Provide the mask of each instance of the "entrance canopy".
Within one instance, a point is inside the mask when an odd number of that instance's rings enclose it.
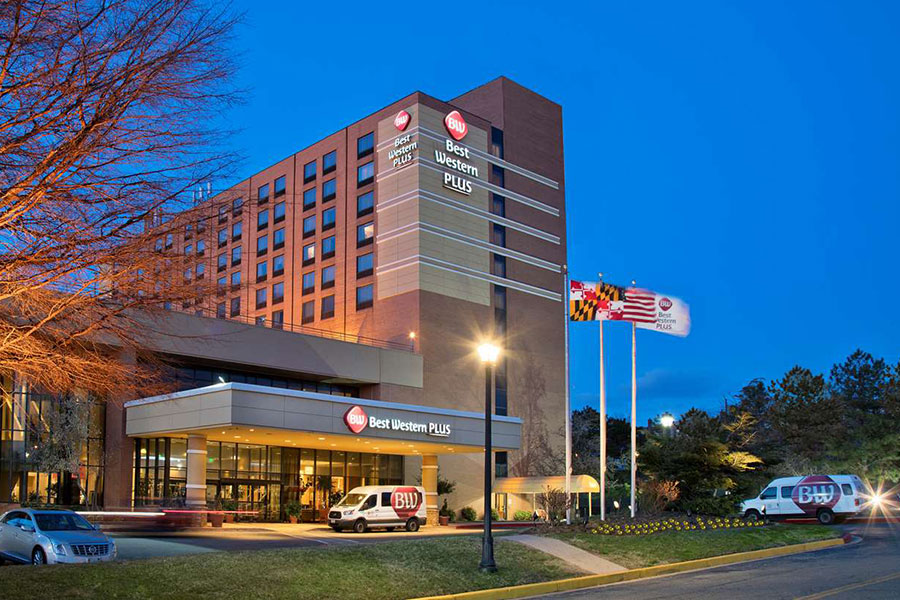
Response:
[[[565,491],[565,476],[547,476],[543,477],[512,477],[496,478],[492,490],[495,493],[528,494],[541,494],[553,489]],[[596,479],[588,475],[571,475],[570,480],[570,488],[572,493],[599,493],[600,487]]]
[[[213,441],[406,455],[483,452],[484,414],[441,408],[411,405],[231,382],[126,402],[126,433],[133,437],[177,437],[198,433]],[[495,451],[519,449],[522,420],[513,417],[492,416],[492,441]]]

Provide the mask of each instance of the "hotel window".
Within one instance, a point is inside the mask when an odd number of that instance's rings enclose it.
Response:
[[[237,246],[232,248],[231,255],[231,266],[236,266],[241,264],[241,253],[242,249],[241,246]]]
[[[322,260],[327,259],[333,257],[335,254],[335,236],[330,236],[323,239],[322,244]]]
[[[322,298],[321,305],[321,312],[320,319],[326,319],[334,317],[334,296],[333,295]]]
[[[312,215],[303,219],[303,237],[305,238],[310,237],[315,235],[316,229],[316,219],[315,215]]]
[[[165,242],[165,248],[168,249],[172,248],[173,244],[173,235],[170,233],[166,235]]]
[[[372,213],[374,209],[374,192],[370,191],[357,197],[357,216],[361,217]]]
[[[505,218],[505,197],[495,194],[491,194],[492,198],[491,211],[492,213]]]
[[[242,233],[242,222],[235,222],[232,227],[232,241],[237,241],[241,239]]]
[[[495,470],[495,477],[498,478],[508,477],[508,452],[497,452],[494,454]]]
[[[277,277],[283,275],[284,271],[284,255],[281,255],[274,258],[272,262],[273,273],[273,277]]]
[[[323,202],[330,201],[336,197],[336,179],[332,179],[323,183],[322,192],[322,198]]]
[[[374,236],[374,222],[372,221],[362,224],[357,227],[357,247],[360,247],[372,244]]]
[[[267,290],[265,287],[257,288],[255,295],[256,301],[256,309],[261,309],[267,307]]]
[[[196,230],[198,234],[202,233],[206,231],[206,223],[205,219],[201,219],[197,224]]]
[[[357,144],[357,156],[360,158],[367,156],[373,153],[374,149],[374,131],[359,138]]]
[[[356,291],[356,309],[359,310],[373,306],[373,286],[370,284],[368,285],[358,287]]]
[[[303,303],[302,308],[302,316],[301,320],[303,324],[310,323],[314,321],[315,309],[315,304],[313,300]]]
[[[493,127],[491,129],[491,154],[496,157],[502,159],[504,158],[504,150],[503,131]]]
[[[506,257],[497,254],[493,254],[492,274],[499,277],[506,277]]]
[[[316,161],[314,160],[304,165],[304,183],[308,183],[316,179]]]
[[[269,184],[265,184],[257,188],[257,194],[258,200],[258,204],[263,204],[267,202],[269,198]]]
[[[217,283],[217,295],[223,295],[227,290],[227,278],[224,276],[218,278]]]
[[[370,162],[358,167],[357,183],[358,187],[362,187],[371,183],[374,181],[374,162]]]
[[[368,253],[357,257],[357,278],[360,278],[372,275],[373,271],[373,253]]]
[[[198,239],[196,248],[197,252],[197,256],[204,256],[205,252],[205,241],[201,240],[199,240]]]
[[[256,249],[257,256],[263,256],[267,253],[268,247],[268,235],[264,235],[257,238],[257,251]]]
[[[191,280],[193,276],[193,271],[191,267],[189,267],[185,269],[184,274],[184,279],[187,281]]]
[[[185,232],[184,236],[186,240],[191,238],[193,232],[193,228],[192,224],[189,223],[185,225]]]
[[[259,212],[257,218],[257,229],[260,230],[264,229],[268,227],[268,216],[269,214],[268,209]]]
[[[218,207],[218,222],[223,223],[227,222],[228,214],[228,210],[227,206],[223,205]]]
[[[496,165],[492,165],[491,178],[493,183],[501,187],[505,187],[505,171],[503,168]]]
[[[493,298],[494,306],[495,310],[506,310],[506,298],[507,296],[505,287],[498,285],[493,285]]]
[[[205,275],[205,264],[201,263],[198,263],[196,267],[196,279],[199,280],[203,279]]]
[[[265,326],[266,322],[266,318],[265,315],[260,315],[255,318],[255,324],[258,326]]]
[[[286,190],[286,180],[285,176],[280,176],[275,180],[274,185],[274,197],[278,198],[284,195]]]
[[[259,282],[265,281],[267,278],[267,263],[268,262],[264,261],[257,264],[256,275],[256,281]]]
[[[307,294],[315,292],[315,271],[311,271],[302,275],[302,294]]]
[[[335,224],[336,216],[336,209],[333,207],[326,210],[322,212],[322,230],[325,231],[334,228]]]
[[[217,239],[219,248],[223,247],[227,245],[228,237],[228,233],[227,229],[222,229],[218,232]]]
[[[314,187],[304,191],[303,196],[303,209],[307,210],[314,207],[316,203],[316,188]]]
[[[273,222],[276,224],[283,221],[285,218],[285,202],[281,202],[274,205],[273,216]]]
[[[193,251],[193,247],[191,244],[187,244],[184,248],[184,255],[186,256],[190,256]]]
[[[493,224],[492,229],[491,241],[494,245],[502,247],[506,247],[506,229],[503,225]]]
[[[242,214],[242,210],[243,200],[242,198],[235,198],[232,203],[232,213],[234,216],[238,216]]]
[[[236,297],[231,299],[230,304],[230,317],[238,317],[240,314],[240,297]]]
[[[272,287],[272,301],[273,305],[283,302],[284,298],[284,286],[283,282],[278,282],[280,283],[275,283]]]
[[[326,289],[334,287],[335,279],[335,268],[332,264],[332,266],[324,267],[322,270],[322,276],[321,289]]]
[[[223,303],[218,303],[216,309],[216,317],[221,319],[225,319],[227,315],[226,310],[227,310],[226,305],[223,301]]]
[[[272,312],[272,323],[271,328],[282,329],[284,324],[284,315],[282,310]]]
[[[337,156],[336,151],[333,151],[328,153],[323,156],[323,175],[331,172],[336,169]]]
[[[302,262],[303,266],[307,266],[315,262],[315,243],[304,246],[302,252]]]
[[[224,271],[227,267],[227,256],[224,252],[217,257],[217,271]]]
[[[241,271],[234,271],[230,277],[231,287],[233,291],[240,287],[241,279]]]
[[[155,251],[158,252],[162,252],[163,248],[163,240],[164,239],[160,238],[156,240],[155,247]]]
[[[285,243],[285,229],[281,228],[274,232],[273,241],[273,250],[277,250],[283,248]]]

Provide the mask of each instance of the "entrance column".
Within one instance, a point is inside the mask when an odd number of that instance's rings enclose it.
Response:
[[[436,455],[422,455],[422,485],[425,491],[425,500],[428,525],[437,525],[439,509],[437,504],[438,500],[437,489],[438,465],[438,460]]]
[[[206,508],[206,493],[207,459],[206,436],[201,434],[189,434],[187,444],[186,503],[188,507],[197,508]]]

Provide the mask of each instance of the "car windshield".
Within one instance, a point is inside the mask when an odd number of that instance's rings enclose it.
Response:
[[[347,507],[359,505],[367,496],[364,494],[347,494],[336,506],[343,506]]]
[[[77,531],[92,530],[93,528],[85,519],[78,515],[73,513],[35,513],[34,518],[39,529],[43,531]]]

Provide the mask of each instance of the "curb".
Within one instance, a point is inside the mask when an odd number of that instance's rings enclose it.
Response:
[[[621,571],[606,574],[582,576],[552,581],[444,595],[423,597],[413,600],[501,600],[527,597],[586,588],[659,576],[768,558],[813,551],[844,545],[849,542],[841,537],[825,540],[726,555]]]

